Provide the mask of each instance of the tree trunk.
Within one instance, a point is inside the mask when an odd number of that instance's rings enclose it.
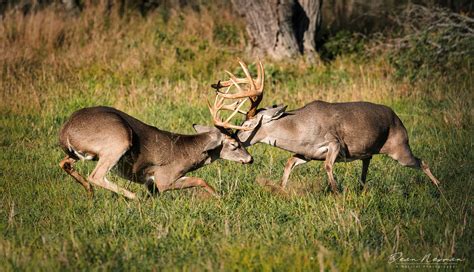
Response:
[[[313,55],[316,54],[316,36],[319,32],[321,26],[322,20],[322,0],[300,0],[301,5],[306,15],[309,19],[308,26],[304,32],[303,41],[303,51],[305,54],[309,54]]]
[[[316,49],[316,35],[321,22],[321,10],[322,0],[231,0],[236,11],[245,19],[250,40],[250,47],[258,54],[265,54],[277,59],[289,57],[305,53],[314,54]]]
[[[80,9],[79,1],[77,0],[62,0],[62,2],[66,10],[71,11],[79,11]]]

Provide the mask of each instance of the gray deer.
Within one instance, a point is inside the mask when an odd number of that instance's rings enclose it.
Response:
[[[362,163],[361,185],[364,186],[370,161],[374,154],[386,154],[398,161],[401,165],[422,170],[436,186],[440,183],[433,175],[425,162],[413,155],[409,145],[407,131],[398,116],[387,106],[364,102],[331,103],[320,101],[314,101],[298,109],[286,112],[286,106],[276,106],[260,109],[256,109],[263,97],[264,77],[264,70],[260,61],[257,65],[257,81],[252,79],[245,63],[239,61],[246,78],[238,78],[228,71],[230,79],[226,81],[220,81],[212,86],[220,97],[231,99],[238,99],[239,105],[247,100],[251,102],[250,110],[246,112],[239,109],[239,112],[245,114],[246,118],[237,136],[245,147],[258,143],[265,143],[295,153],[286,163],[280,187],[285,188],[290,174],[294,167],[312,160],[324,161],[324,167],[327,173],[332,191],[337,194],[338,190],[333,174],[333,167],[336,162],[347,162],[360,159]],[[233,85],[237,88],[236,94],[228,91]],[[250,86],[243,90],[238,84],[247,84]],[[226,93],[219,91],[223,87],[227,87]]]
[[[126,179],[146,185],[152,193],[157,189],[159,193],[173,189],[180,189],[194,187],[202,187],[209,193],[215,195],[215,190],[202,179],[194,177],[184,177],[186,173],[210,163],[219,158],[244,163],[252,163],[253,159],[232,133],[232,128],[239,129],[240,127],[229,123],[231,117],[224,122],[219,115],[220,110],[230,107],[224,103],[224,98],[216,98],[214,106],[209,106],[214,122],[215,127],[210,127],[194,125],[194,129],[199,133],[195,135],[184,135],[167,132],[146,124],[131,116],[114,108],[101,106],[81,109],[75,112],[63,126],[59,134],[60,145],[67,155],[60,163],[60,167],[70,175],[85,188],[89,195],[93,194],[91,183],[122,195],[130,199],[135,199],[135,194],[109,181],[105,176],[116,164],[119,175]],[[87,179],[83,177],[72,167],[77,160],[98,160],[96,167]]]

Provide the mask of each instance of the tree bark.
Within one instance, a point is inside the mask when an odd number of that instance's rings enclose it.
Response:
[[[259,54],[269,55],[275,58],[288,57],[295,55],[298,52],[296,39],[291,30],[292,26],[291,20],[292,0],[231,0],[236,11],[245,19],[247,26],[247,30],[250,40],[251,49],[255,51]]]
[[[232,0],[233,8],[245,19],[247,26],[247,31],[250,38],[250,48],[258,54],[268,55],[276,59],[280,59],[302,54],[306,53],[313,54],[316,52],[316,37],[321,21],[321,10],[322,0]]]
[[[66,10],[71,11],[80,11],[80,5],[78,0],[62,0],[62,2]]]
[[[322,0],[300,0],[301,5],[307,16],[309,18],[308,27],[304,33],[303,40],[303,52],[306,54],[312,54],[310,55],[316,54],[316,38],[319,31],[321,27],[322,19]]]

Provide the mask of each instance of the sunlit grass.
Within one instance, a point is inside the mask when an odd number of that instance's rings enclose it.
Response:
[[[387,262],[389,254],[402,251],[406,257],[421,258],[426,254],[442,258],[454,257],[464,259],[457,269],[472,267],[473,149],[472,72],[451,81],[437,78],[412,84],[393,80],[391,68],[383,55],[363,61],[341,56],[329,64],[309,64],[303,58],[281,63],[264,59],[267,76],[263,105],[286,103],[292,110],[313,100],[346,101],[366,100],[390,106],[397,112],[407,128],[414,153],[429,162],[434,173],[442,182],[442,188],[453,211],[421,172],[402,167],[388,157],[374,157],[369,172],[367,193],[360,192],[357,183],[361,170],[361,162],[336,164],[335,175],[344,192],[336,197],[328,192],[325,172],[320,162],[311,162],[295,169],[290,178],[288,194],[281,194],[261,186],[259,182],[278,183],[290,153],[264,145],[258,145],[248,148],[255,160],[253,165],[242,165],[222,160],[191,173],[208,181],[222,195],[221,199],[210,198],[199,189],[168,192],[154,198],[147,197],[145,187],[112,176],[112,180],[139,194],[138,201],[129,201],[98,188],[93,199],[88,199],[83,189],[59,168],[58,164],[63,155],[57,144],[59,128],[71,113],[82,107],[97,105],[114,106],[162,129],[183,133],[193,133],[192,123],[212,124],[205,101],[213,97],[209,85],[224,77],[223,69],[235,70],[237,56],[251,64],[254,58],[245,54],[244,31],[239,19],[224,11],[222,18],[211,17],[212,11],[199,12],[174,10],[166,23],[162,13],[144,18],[132,17],[128,23],[117,17],[109,19],[120,24],[109,29],[95,28],[84,42],[55,48],[53,43],[46,43],[43,53],[34,48],[40,38],[22,36],[20,45],[2,39],[0,126],[0,270],[116,270],[205,270],[351,270],[397,269]],[[238,42],[228,45],[221,42],[229,36],[216,36],[214,24],[234,24]],[[87,13],[78,19],[70,41],[78,42],[89,21]],[[85,176],[92,171],[94,163],[83,163],[76,166]]]

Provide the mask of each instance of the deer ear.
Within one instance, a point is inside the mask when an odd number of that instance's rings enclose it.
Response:
[[[197,133],[204,133],[214,131],[219,131],[214,127],[210,127],[202,125],[194,124],[193,123],[193,127]]]
[[[220,133],[213,133],[212,135],[211,133],[211,138],[203,150],[207,152],[208,151],[215,149],[221,145],[222,145],[222,134]]]
[[[254,137],[256,132],[258,129],[258,127],[262,124],[263,116],[264,115],[258,114],[252,119],[248,120],[244,122],[244,126],[250,129],[248,130],[241,130],[237,132],[237,136],[239,140],[243,143],[244,143],[248,141],[250,137]]]
[[[218,129],[214,127],[210,127],[196,124],[193,124],[193,127],[197,133],[202,134],[200,133],[204,133],[213,132],[208,134],[210,138],[203,150],[205,152],[215,149],[221,145],[222,145],[222,134]]]
[[[275,108],[276,109],[277,109],[272,118],[273,120],[278,119],[285,113],[287,106],[288,105],[280,105]]]
[[[263,116],[263,121],[264,123],[269,122],[269,121],[278,119],[284,114],[287,107],[287,105],[279,105],[277,106],[269,107],[267,108],[262,112]]]

